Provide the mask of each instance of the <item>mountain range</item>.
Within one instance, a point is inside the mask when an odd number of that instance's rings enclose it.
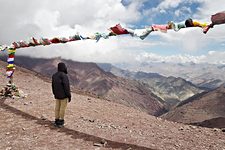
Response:
[[[178,63],[152,62],[145,62],[141,63],[137,63],[131,64],[126,63],[114,64],[116,66],[124,70],[128,70],[136,72],[141,71],[148,73],[151,72],[155,73],[159,73],[159,74],[167,77],[171,76],[176,77],[180,77],[188,81],[201,88],[203,88],[207,90],[211,90],[219,87],[223,84],[225,83],[225,65],[223,64],[218,64],[200,63],[198,64],[193,62],[187,63]]]
[[[121,77],[139,81],[148,85],[151,91],[156,95],[166,102],[167,104],[171,106],[175,105],[179,102],[187,99],[195,95],[204,91],[204,90],[191,83],[190,81],[187,81],[180,77],[176,77],[170,76],[169,77],[163,76],[157,73],[148,73],[140,71],[136,72],[127,70],[123,70],[114,66],[110,64],[99,63],[98,65],[103,69],[108,72],[110,72],[113,74]]]

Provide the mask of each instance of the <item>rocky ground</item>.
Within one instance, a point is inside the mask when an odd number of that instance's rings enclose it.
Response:
[[[41,78],[36,74],[30,71],[17,69],[14,78],[15,83],[24,93],[28,94],[26,98],[22,99],[2,98],[0,101],[0,149],[3,150],[54,150],[60,149],[91,150],[119,149],[134,150],[143,150],[147,149],[172,150],[182,149],[193,150],[225,150],[225,133],[219,129],[205,128],[187,125],[168,121],[151,116],[146,113],[118,104],[76,93],[72,93],[72,101],[69,103],[65,118],[66,124],[64,128],[55,128],[52,123],[54,119],[54,99],[51,90],[51,83]],[[6,77],[1,74],[0,79],[0,85],[3,87],[6,83]],[[0,71],[4,74],[5,64],[0,64]]]

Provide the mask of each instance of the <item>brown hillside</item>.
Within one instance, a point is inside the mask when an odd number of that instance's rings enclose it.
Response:
[[[173,121],[185,123],[191,124],[189,123],[211,127],[225,127],[225,122],[223,118],[225,118],[225,90],[224,86],[221,86],[221,87],[217,89],[207,93],[201,94],[192,98],[187,100],[184,104],[180,105],[179,105],[169,112],[163,115],[162,118]]]

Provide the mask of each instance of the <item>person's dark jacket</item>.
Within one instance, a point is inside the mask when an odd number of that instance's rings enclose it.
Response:
[[[69,102],[71,99],[70,87],[69,80],[67,74],[67,69],[65,64],[63,63],[59,63],[58,66],[58,72],[55,73],[52,77],[52,89],[55,99],[60,99],[69,98]]]

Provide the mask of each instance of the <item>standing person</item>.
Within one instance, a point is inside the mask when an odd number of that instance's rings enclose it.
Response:
[[[52,80],[52,89],[54,96],[56,100],[55,111],[55,125],[58,127],[62,127],[64,124],[64,120],[65,112],[67,105],[67,103],[71,101],[71,97],[69,80],[67,74],[67,68],[65,64],[61,62],[58,65],[58,70],[54,75],[53,73]]]

